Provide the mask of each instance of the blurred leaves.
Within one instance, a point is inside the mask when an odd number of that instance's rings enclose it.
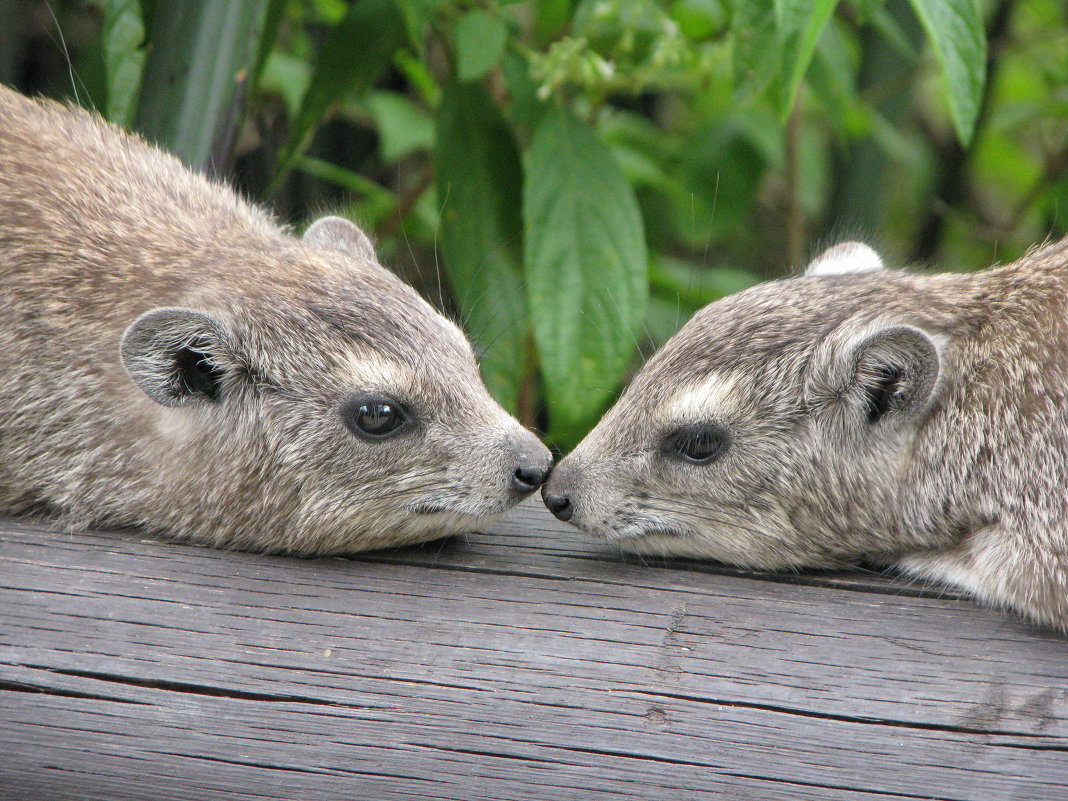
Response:
[[[986,40],[982,22],[975,0],[910,0],[912,6],[926,31],[941,68],[942,81],[958,138],[965,145],[969,144],[973,135],[982,100],[986,75]]]
[[[454,34],[456,47],[457,76],[460,81],[471,81],[481,79],[495,66],[499,63],[504,51],[507,35],[507,26],[501,18],[481,10],[473,10],[462,16],[456,25]]]
[[[151,45],[144,68],[141,99],[137,114],[137,127],[149,138],[175,153],[190,167],[204,172],[224,166],[223,154],[229,154],[239,121],[242,97],[259,48],[267,11],[267,0],[172,0],[156,4],[151,27]],[[116,98],[122,113],[128,113],[131,102],[120,95]],[[109,76],[123,76],[127,66],[109,69]],[[128,86],[128,78],[116,81],[109,78],[109,86]]]
[[[792,267],[789,257],[847,237],[891,244],[891,257],[916,250],[925,219],[938,218],[937,234],[923,249],[945,265],[976,266],[1009,256],[1068,225],[1068,20],[1063,0],[428,0],[154,0],[56,0],[75,56],[81,98],[102,103],[110,119],[142,129],[196,167],[226,166],[237,153],[237,177],[243,191],[275,206],[295,226],[331,207],[353,216],[373,234],[383,257],[465,325],[479,352],[486,384],[501,403],[569,448],[594,423],[635,365],[636,347],[659,346],[700,306]],[[96,14],[97,40],[76,42],[86,8]],[[70,91],[67,64],[62,60],[48,92]],[[9,46],[0,67],[15,75],[18,48]]]
[[[346,14],[329,33],[323,45],[299,110],[293,121],[288,141],[279,160],[278,172],[272,186],[276,189],[294,161],[304,150],[313,132],[333,106],[349,95],[369,87],[386,67],[394,53],[404,40],[404,19],[393,0],[361,0],[350,5]]]
[[[366,102],[376,122],[380,139],[379,146],[382,157],[387,161],[394,162],[417,151],[431,149],[434,141],[434,126],[429,114],[406,96],[400,93],[380,91],[371,93]]]
[[[527,334],[527,316],[520,270],[522,173],[518,148],[509,127],[486,90],[481,85],[452,83],[446,87],[437,120],[437,184],[441,207],[442,248],[453,288],[468,329],[479,349],[484,379],[496,398],[513,413],[518,407],[520,386],[526,371],[523,344]]]
[[[528,298],[552,422],[550,434],[562,444],[574,445],[609,403],[632,356],[648,293],[647,256],[641,216],[632,190],[608,150],[587,127],[563,109],[550,110],[539,124],[526,158],[523,203]]]
[[[142,48],[145,32],[141,14],[141,3],[137,0],[107,0],[101,39],[107,84],[107,103],[105,114],[108,120],[127,127],[132,121],[138,97],[145,58]]]

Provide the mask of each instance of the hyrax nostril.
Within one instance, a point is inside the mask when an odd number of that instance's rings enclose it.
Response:
[[[532,492],[542,485],[547,476],[548,471],[539,467],[535,467],[524,466],[516,469],[512,478],[512,484],[515,489],[524,493],[528,493]]]
[[[556,517],[562,521],[569,521],[573,515],[574,509],[569,497],[566,495],[545,494],[543,498],[545,505]]]

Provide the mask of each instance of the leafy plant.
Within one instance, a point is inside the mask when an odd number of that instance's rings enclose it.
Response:
[[[298,226],[327,206],[339,206],[373,231],[386,260],[463,321],[480,350],[486,383],[502,402],[565,449],[576,443],[618,392],[639,351],[660,344],[701,305],[759,280],[796,269],[814,246],[850,235],[874,240],[895,255],[963,269],[1014,256],[1034,241],[1064,232],[1068,193],[1068,14],[1060,0],[356,0],[251,0],[161,3],[150,0],[53,3],[73,53],[79,99],[170,147],[195,168],[228,168],[246,192],[274,205]],[[51,85],[24,87],[61,93],[68,82],[62,53],[55,52]],[[0,52],[0,75],[17,75],[20,48]]]

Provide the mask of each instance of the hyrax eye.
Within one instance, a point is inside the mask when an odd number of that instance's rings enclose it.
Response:
[[[409,419],[400,405],[391,399],[383,397],[366,397],[356,399],[347,404],[342,413],[346,424],[356,435],[366,439],[385,439],[397,433],[404,428]]]
[[[716,460],[727,450],[730,444],[730,438],[726,431],[716,425],[696,425],[681,428],[669,435],[664,442],[664,450],[667,455],[694,464],[706,464]]]

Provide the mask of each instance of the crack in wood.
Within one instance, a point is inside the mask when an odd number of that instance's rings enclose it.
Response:
[[[96,700],[126,704],[141,705],[147,705],[145,702],[73,690],[63,689],[36,684],[0,679],[0,691],[39,694],[62,697]]]
[[[756,702],[711,698],[667,692],[658,692],[635,690],[634,695],[656,698],[664,698],[743,709],[752,709],[801,717],[850,723],[887,726],[911,729],[986,736],[999,736],[1033,738],[1050,738],[1049,734],[1017,732],[957,725],[940,724],[862,716],[853,716],[787,707]],[[1029,746],[991,742],[989,745],[1025,748]],[[1056,750],[1062,750],[1056,747],[1050,747]]]

